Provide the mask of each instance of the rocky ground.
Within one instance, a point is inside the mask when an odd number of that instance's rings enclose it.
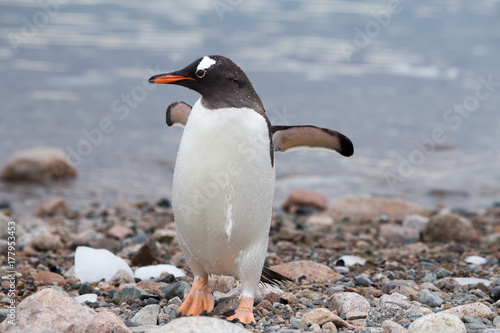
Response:
[[[282,210],[275,211],[269,238],[270,242],[266,265],[294,280],[278,288],[261,288],[256,298],[254,314],[257,322],[255,326],[230,323],[216,318],[232,313],[237,305],[238,282],[228,277],[213,277],[210,286],[215,295],[216,307],[209,317],[195,317],[176,319],[176,311],[190,288],[192,276],[177,243],[173,215],[169,202],[165,198],[156,203],[126,203],[112,207],[102,207],[96,204],[84,211],[77,211],[67,206],[62,198],[51,199],[30,215],[12,212],[8,203],[1,204],[0,273],[2,278],[0,293],[0,332],[52,331],[56,332],[183,332],[190,327],[199,332],[500,332],[500,204],[476,211],[452,210],[441,206],[430,212],[403,200],[383,198],[343,198],[326,207],[327,200],[319,194],[296,190]],[[79,246],[106,249],[123,259],[133,269],[144,265],[171,264],[180,268],[187,276],[177,278],[170,274],[163,274],[150,281],[133,278],[127,270],[121,270],[107,280],[84,282],[75,277],[75,249]],[[15,249],[8,246],[8,227],[11,220],[16,221]],[[15,268],[9,267],[9,250],[15,250]],[[12,300],[17,307],[15,313],[10,311]],[[9,271],[15,271],[14,280]]]

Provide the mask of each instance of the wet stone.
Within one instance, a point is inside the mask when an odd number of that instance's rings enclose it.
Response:
[[[422,279],[422,282],[426,282],[431,283],[435,282],[437,279],[437,275],[433,272],[427,272]]]
[[[141,289],[134,287],[128,287],[117,291],[114,296],[114,297],[118,299],[122,299],[126,297],[129,297],[133,299],[139,299],[141,295],[145,294],[145,291]]]
[[[442,268],[438,268],[434,273],[435,273],[437,278],[440,279],[442,278],[451,276],[451,272],[446,269]]]
[[[78,289],[78,291],[80,295],[89,294],[93,292],[94,291],[92,287],[89,283],[83,283]]]
[[[442,299],[437,295],[431,291],[426,289],[422,290],[422,291],[420,295],[419,302],[423,304],[427,305],[431,307],[438,307],[443,303],[443,299]]]
[[[178,297],[182,299],[184,298],[184,290],[188,287],[188,283],[183,281],[178,281],[166,286],[162,286],[158,288],[162,291],[162,295],[164,299],[170,300],[171,298]]]
[[[374,284],[373,283],[368,277],[367,277],[363,275],[359,275],[354,278],[354,281],[355,285],[360,286],[368,287]]]

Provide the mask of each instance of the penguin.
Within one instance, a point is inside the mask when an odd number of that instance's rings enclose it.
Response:
[[[283,152],[296,148],[322,148],[336,151],[345,156],[353,155],[353,144],[346,136],[333,130],[311,126],[272,126],[266,115],[263,104],[244,71],[228,58],[216,54],[199,58],[181,70],[152,76],[148,82],[158,84],[175,84],[194,90],[202,96],[191,106],[184,102],[174,102],[167,108],[166,121],[168,126],[176,125],[185,126],[177,155],[173,177],[172,202],[178,242],[194,276],[193,286],[178,311],[180,316],[196,316],[210,313],[214,307],[214,299],[208,287],[209,274],[233,276],[241,281],[242,292],[238,308],[227,320],[247,324],[254,324],[253,306],[255,294],[260,281],[274,284],[289,279],[263,266],[267,251],[275,185],[274,151]]]

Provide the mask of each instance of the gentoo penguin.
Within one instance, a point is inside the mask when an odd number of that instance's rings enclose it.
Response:
[[[179,309],[179,315],[194,316],[211,312],[214,307],[214,299],[208,287],[208,274],[235,276],[241,281],[242,293],[239,305],[234,315],[226,319],[246,324],[255,323],[253,312],[254,296],[260,280],[272,283],[284,278],[263,267],[267,251],[275,184],[274,151],[283,151],[298,147],[314,147],[334,150],[345,156],[353,155],[353,145],[347,137],[335,131],[311,126],[272,126],[266,116],[263,104],[244,72],[228,58],[215,55],[199,58],[181,70],[153,76],[149,79],[150,83],[180,85],[196,91],[202,95],[192,107],[183,102],[172,103],[167,110],[167,125],[179,124],[185,127],[177,155],[173,180],[172,201],[179,244],[195,277],[191,290]]]

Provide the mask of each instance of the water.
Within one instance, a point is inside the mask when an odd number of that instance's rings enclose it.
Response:
[[[152,200],[171,196],[172,173],[182,129],[165,127],[165,108],[171,101],[182,100],[194,104],[198,94],[181,87],[146,84],[146,79],[153,74],[179,69],[202,55],[221,54],[232,59],[245,70],[264,103],[273,124],[312,124],[338,130],[351,138],[355,146],[355,156],[348,158],[316,149],[276,155],[277,181],[275,205],[280,205],[292,188],[316,189],[334,199],[341,196],[370,194],[402,197],[432,208],[439,203],[470,208],[487,206],[500,199],[500,83],[482,87],[475,98],[476,86],[485,80],[500,81],[500,1],[408,1],[389,8],[389,1],[229,1],[225,0],[173,2],[165,1],[18,1],[3,0],[0,6],[0,78],[1,82],[0,143],[0,161],[2,166],[15,151],[40,145],[62,147],[72,155],[80,174],[76,180],[47,187],[0,183],[0,200],[10,201],[17,210],[33,209],[46,198],[61,194],[74,207],[86,207],[92,202],[110,204],[123,200]],[[453,106],[464,104],[470,111],[454,112]]]

